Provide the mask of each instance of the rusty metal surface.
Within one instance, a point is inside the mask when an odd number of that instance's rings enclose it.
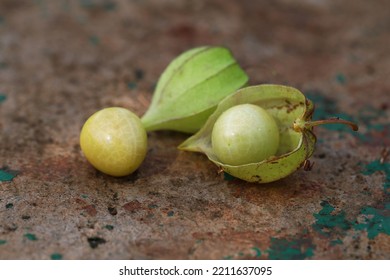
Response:
[[[390,164],[385,151],[389,144],[389,95],[390,55],[388,51],[390,16],[385,0],[367,1],[306,0],[250,1],[97,1],[23,1],[1,0],[0,9],[0,259],[390,259],[389,187]],[[186,139],[186,135],[172,132],[149,133],[149,150],[146,160],[136,173],[124,178],[113,178],[94,171],[81,154],[78,141],[80,128],[89,115],[106,106],[124,106],[141,115],[146,111],[157,79],[168,63],[181,52],[193,47],[207,44],[228,46],[252,78],[250,84],[271,83],[291,85],[305,92],[317,105],[316,118],[339,116],[357,121],[360,126],[359,134],[342,127],[322,127],[315,130],[319,140],[313,159],[315,165],[311,172],[300,170],[288,178],[266,185],[251,184],[218,174],[216,167],[202,155],[177,151],[176,146]]]

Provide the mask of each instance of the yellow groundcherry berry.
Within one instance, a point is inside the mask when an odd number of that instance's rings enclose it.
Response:
[[[93,114],[85,123],[81,131],[80,138],[80,145],[83,152],[88,161],[98,170],[109,175],[116,176],[123,176],[128,175],[135,171],[141,164],[146,156],[147,148],[147,134],[139,118],[133,113],[126,109],[118,107],[112,107],[103,109]]]

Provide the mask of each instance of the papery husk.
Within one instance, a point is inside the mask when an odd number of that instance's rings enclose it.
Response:
[[[301,167],[305,161],[311,156],[315,148],[316,138],[311,128],[298,129],[294,128],[294,123],[298,122],[303,122],[311,120],[314,108],[312,102],[307,99],[300,91],[292,87],[277,85],[259,85],[244,88],[237,91],[220,102],[217,108],[204,125],[199,131],[180,145],[179,149],[187,151],[198,152],[204,153],[211,161],[224,171],[233,176],[249,182],[265,183],[275,181],[285,177],[292,173]],[[276,155],[259,162],[235,166],[225,164],[219,161],[212,149],[211,136],[213,127],[217,119],[223,112],[232,107],[241,104],[252,104],[257,105],[263,108],[274,118],[278,125],[280,136],[280,144]]]
[[[144,126],[147,131],[160,130],[174,130],[189,133],[194,133],[200,129],[214,111],[218,103],[224,98],[238,89],[247,84],[248,77],[238,64],[229,50],[222,47],[203,46],[185,52],[172,61],[161,76],[156,87],[150,106],[144,115],[141,120]]]

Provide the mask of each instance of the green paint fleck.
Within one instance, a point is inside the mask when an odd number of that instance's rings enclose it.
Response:
[[[362,173],[364,175],[371,175],[377,172],[384,172],[385,174],[385,180],[383,184],[383,187],[386,194],[389,194],[390,188],[390,163],[386,162],[382,163],[378,160],[375,160],[375,161],[368,163]]]
[[[88,195],[84,194],[81,195],[82,198],[87,199],[88,197]]]
[[[89,39],[90,43],[96,46],[100,44],[100,39],[96,36],[92,35],[94,36],[90,36]]]
[[[137,83],[135,82],[128,82],[127,86],[128,86],[129,89],[136,89],[137,87]]]
[[[174,211],[170,211],[167,213],[168,217],[172,217],[174,215]]]
[[[386,111],[367,106],[368,107],[363,108],[359,110],[358,120],[360,124],[365,124],[367,132],[364,134],[360,133],[355,135],[362,141],[370,143],[371,142],[377,146],[381,145],[382,146],[387,146],[388,140],[390,137],[390,123],[381,123],[381,120],[387,117],[386,115]]]
[[[223,174],[225,182],[226,181],[232,181],[237,178],[235,178],[235,177],[225,172]]]
[[[7,241],[5,240],[1,240],[0,238],[0,245],[3,245],[7,243]]]
[[[303,238],[304,239],[294,239],[290,240],[284,239],[280,239],[271,237],[271,246],[267,251],[269,254],[269,259],[274,260],[302,260],[314,256],[315,245],[313,245],[311,240]]]
[[[340,239],[335,239],[337,240],[333,240],[330,242],[331,246],[333,246],[343,244],[343,241]]]
[[[233,256],[229,255],[228,256],[224,256],[223,259],[228,260],[234,259],[233,258]]]
[[[312,226],[315,230],[325,236],[329,236],[333,233],[341,230],[343,232],[351,228],[351,224],[345,217],[345,213],[343,212],[336,214],[332,214],[335,208],[326,201],[321,202],[322,209],[318,213],[312,214],[316,218],[316,222]]]
[[[6,209],[12,209],[14,205],[12,204],[14,203],[9,203],[7,204],[6,205]]]
[[[362,174],[367,175],[371,175],[377,172],[383,172],[385,175],[385,179],[383,185],[385,199],[384,203],[379,209],[371,206],[366,206],[362,208],[359,215],[361,219],[356,219],[353,225],[353,229],[361,231],[365,230],[369,239],[373,239],[381,233],[388,235],[390,235],[390,204],[389,200],[390,182],[390,163],[381,163],[378,159],[367,164],[363,169]],[[314,215],[316,222],[313,226],[315,230],[326,236],[330,236],[337,228],[345,231],[352,228],[352,223],[346,220],[344,211],[337,215],[332,215],[333,209],[335,208],[325,201],[320,204],[324,207],[319,213]],[[340,239],[331,241],[331,245],[342,244]]]
[[[0,182],[5,181],[12,181],[14,177],[19,173],[16,171],[5,169],[0,169]]]
[[[339,113],[343,111],[338,108],[336,101],[325,96],[319,91],[312,90],[305,92],[305,95],[314,103],[316,107],[313,118],[315,120],[328,119],[333,117],[337,117],[357,123],[360,127],[365,126],[365,132],[355,132],[345,125],[341,124],[331,124],[323,125],[323,127],[330,130],[342,132],[350,134],[365,143],[371,143],[376,146],[381,145],[385,146],[390,136],[390,124],[382,121],[386,116],[386,111],[368,106],[357,109],[358,114],[357,116],[353,116],[343,113]],[[342,138],[343,134],[339,136]]]
[[[384,209],[378,209],[368,206],[363,208],[360,213],[364,216],[364,223],[358,223],[353,227],[358,230],[367,230],[367,235],[369,239],[373,239],[381,233],[386,233],[384,234],[390,235],[390,210],[386,208],[388,208],[390,203],[388,203]]]
[[[50,258],[53,260],[62,260],[63,258],[62,254],[56,253],[52,253],[54,254],[51,254]]]
[[[335,77],[336,81],[340,84],[342,85],[346,84],[346,76],[344,74],[340,73],[338,73]]]
[[[23,236],[25,237],[29,240],[31,241],[35,241],[38,240],[35,234],[29,233],[27,233]]]
[[[106,225],[105,227],[106,229],[111,231],[112,230],[114,229],[114,226],[110,225]]]
[[[316,105],[313,117],[314,120],[328,119],[334,117],[338,117],[350,121],[356,122],[355,118],[347,114],[340,113],[341,111],[337,106],[336,101],[327,97],[323,96],[321,92],[317,91],[305,91],[305,96],[312,101]],[[349,127],[342,124],[327,124],[322,126],[330,130],[344,132],[355,134],[357,133],[353,131]]]
[[[366,230],[369,239],[373,239],[381,233],[385,234],[390,235],[390,203],[389,199],[390,191],[390,163],[387,162],[381,163],[380,160],[376,160],[367,164],[364,168],[362,172],[363,175],[371,175],[377,172],[381,172],[384,173],[385,177],[383,184],[383,188],[385,197],[385,205],[381,208],[375,208],[371,206],[366,206],[361,209],[360,213],[363,217],[363,222],[356,221],[354,228],[357,230]]]
[[[252,250],[254,250],[255,254],[256,259],[257,258],[261,257],[262,254],[260,249],[256,247],[253,247]]]

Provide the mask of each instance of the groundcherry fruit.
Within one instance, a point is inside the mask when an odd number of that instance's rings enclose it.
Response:
[[[357,125],[349,121],[337,118],[332,118],[325,120],[312,120],[315,105],[298,90],[292,87],[277,85],[258,85],[244,88],[238,90],[221,101],[213,113],[202,128],[179,146],[181,150],[204,153],[213,163],[217,165],[219,170],[249,182],[266,183],[281,179],[293,173],[300,168],[308,165],[308,160],[315,150],[316,138],[312,128],[318,125],[335,123],[349,125],[354,131],[358,130]],[[249,104],[262,108],[267,113],[256,113],[258,117],[243,117],[241,111],[236,119],[231,117],[225,119],[224,115],[233,112],[237,113],[236,109]],[[279,138],[270,132],[276,129],[270,127],[268,133],[258,133],[259,119],[264,118],[267,114],[276,121]],[[236,131],[243,133],[243,137],[226,137],[224,130],[230,131],[232,125]],[[236,138],[239,142],[234,144],[241,149],[234,149],[228,146],[233,146],[233,142],[230,142],[229,138]],[[233,157],[249,159],[248,161],[235,161]],[[262,154],[257,159],[249,153]],[[217,146],[221,144],[226,147],[220,150]],[[275,152],[275,144],[277,144],[277,148]],[[270,152],[264,155],[265,151]],[[224,123],[219,126],[219,122]],[[271,123],[268,119],[267,123]]]
[[[81,131],[80,138],[80,145],[83,152],[88,161],[98,170],[109,175],[116,176],[125,176],[130,174],[136,170],[141,164],[146,156],[147,148],[147,134],[138,116],[126,109],[118,107],[112,107],[103,109],[93,114],[85,123]]]
[[[230,165],[239,165],[259,162],[275,155],[279,145],[279,133],[277,124],[274,119],[262,108],[258,106],[250,104],[242,104],[233,107],[225,111],[217,120],[214,125],[212,133],[212,147],[215,154],[220,161]]]

